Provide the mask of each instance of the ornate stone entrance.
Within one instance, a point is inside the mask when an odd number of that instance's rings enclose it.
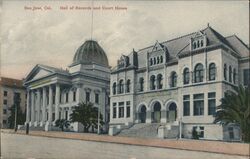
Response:
[[[170,104],[168,108],[168,120],[166,121],[172,122],[176,121],[177,115],[177,109],[176,102],[175,104],[174,102]]]
[[[144,105],[142,105],[139,113],[139,118],[141,123],[145,123],[146,121],[146,106]]]
[[[155,102],[153,106],[152,117],[152,123],[160,123],[161,121],[161,104],[159,102]]]

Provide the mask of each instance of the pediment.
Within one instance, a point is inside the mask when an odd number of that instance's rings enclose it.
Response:
[[[203,36],[204,34],[200,31],[198,31],[194,34],[193,38],[198,38]]]
[[[36,80],[49,75],[55,73],[51,70],[45,69],[41,67],[38,65],[37,66],[36,65],[28,75],[25,81],[27,82],[28,81]]]
[[[164,45],[160,44],[157,40],[152,50],[152,52],[157,51],[163,50],[164,52]]]

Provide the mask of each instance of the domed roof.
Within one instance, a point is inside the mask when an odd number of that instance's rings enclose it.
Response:
[[[91,40],[87,40],[78,48],[75,54],[72,65],[79,64],[79,63],[90,64],[95,63],[104,66],[109,67],[108,59],[105,52],[104,51],[100,45],[95,41]]]

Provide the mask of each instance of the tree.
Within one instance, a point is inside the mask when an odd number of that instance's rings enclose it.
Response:
[[[9,108],[10,112],[11,112],[9,117],[8,118],[9,127],[8,125],[9,128],[14,128],[15,124],[15,113],[16,105],[14,105],[16,104],[12,105],[10,109]],[[23,113],[21,109],[19,104],[17,104],[17,125],[21,125],[24,124],[26,116],[25,117],[25,113]]]
[[[250,142],[250,99],[249,101],[250,94],[249,87],[238,86],[240,87],[234,87],[234,91],[230,91],[226,92],[224,98],[221,99],[221,103],[222,104],[217,107],[217,111],[215,115],[215,118],[214,123],[220,123],[224,125],[229,125],[227,124],[233,123],[239,125],[241,129],[241,136],[242,140],[246,142]]]
[[[73,122],[80,122],[84,127],[84,132],[88,132],[90,127],[95,128],[97,128],[98,124],[98,108],[93,106],[93,104],[88,102],[89,103],[87,103],[81,102],[83,103],[79,103],[78,106],[73,107],[72,113],[70,115],[70,121]],[[103,119],[102,115],[100,113],[100,125],[103,125],[104,123],[102,119]]]
[[[57,121],[56,119],[55,125],[56,123],[56,127],[59,127],[63,132],[64,130],[64,128],[68,128],[70,124],[70,122],[68,120],[64,119],[58,119]]]

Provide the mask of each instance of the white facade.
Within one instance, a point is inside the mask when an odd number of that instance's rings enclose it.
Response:
[[[181,128],[182,136],[186,138],[192,138],[192,129],[198,129],[200,133],[200,137],[205,139],[226,140],[239,140],[239,130],[236,126],[223,127],[217,124],[213,124],[216,107],[220,104],[220,99],[224,96],[224,92],[232,89],[232,86],[237,86],[243,83],[243,69],[249,69],[249,48],[236,36],[224,37],[208,26],[207,28],[199,32],[190,34],[184,36],[160,43],[158,41],[152,46],[142,49],[137,52],[134,51],[127,56],[123,56],[118,60],[118,64],[111,72],[110,90],[111,94],[110,109],[110,127],[109,134],[113,135],[120,132],[124,128],[128,128],[139,123],[159,123],[159,128],[163,128],[163,137],[168,137],[167,131],[173,129],[181,123]]]
[[[56,119],[65,119],[70,120],[70,115],[72,112],[72,108],[82,102],[90,102],[99,108],[100,112],[103,116],[104,120],[107,124],[109,112],[109,90],[110,70],[105,52],[102,49],[99,53],[98,49],[101,49],[97,42],[93,41],[87,41],[81,46],[80,46],[76,53],[72,64],[70,65],[68,70],[64,70],[39,64],[34,67],[25,80],[25,85],[27,89],[27,112],[26,121],[31,127],[49,130],[53,129]],[[77,123],[71,124],[71,129],[75,131],[82,131],[82,127]],[[104,64],[95,60],[107,60]],[[91,50],[92,46],[96,47],[97,50]],[[89,59],[85,59],[85,55],[89,57]],[[95,57],[98,53],[99,57]]]

